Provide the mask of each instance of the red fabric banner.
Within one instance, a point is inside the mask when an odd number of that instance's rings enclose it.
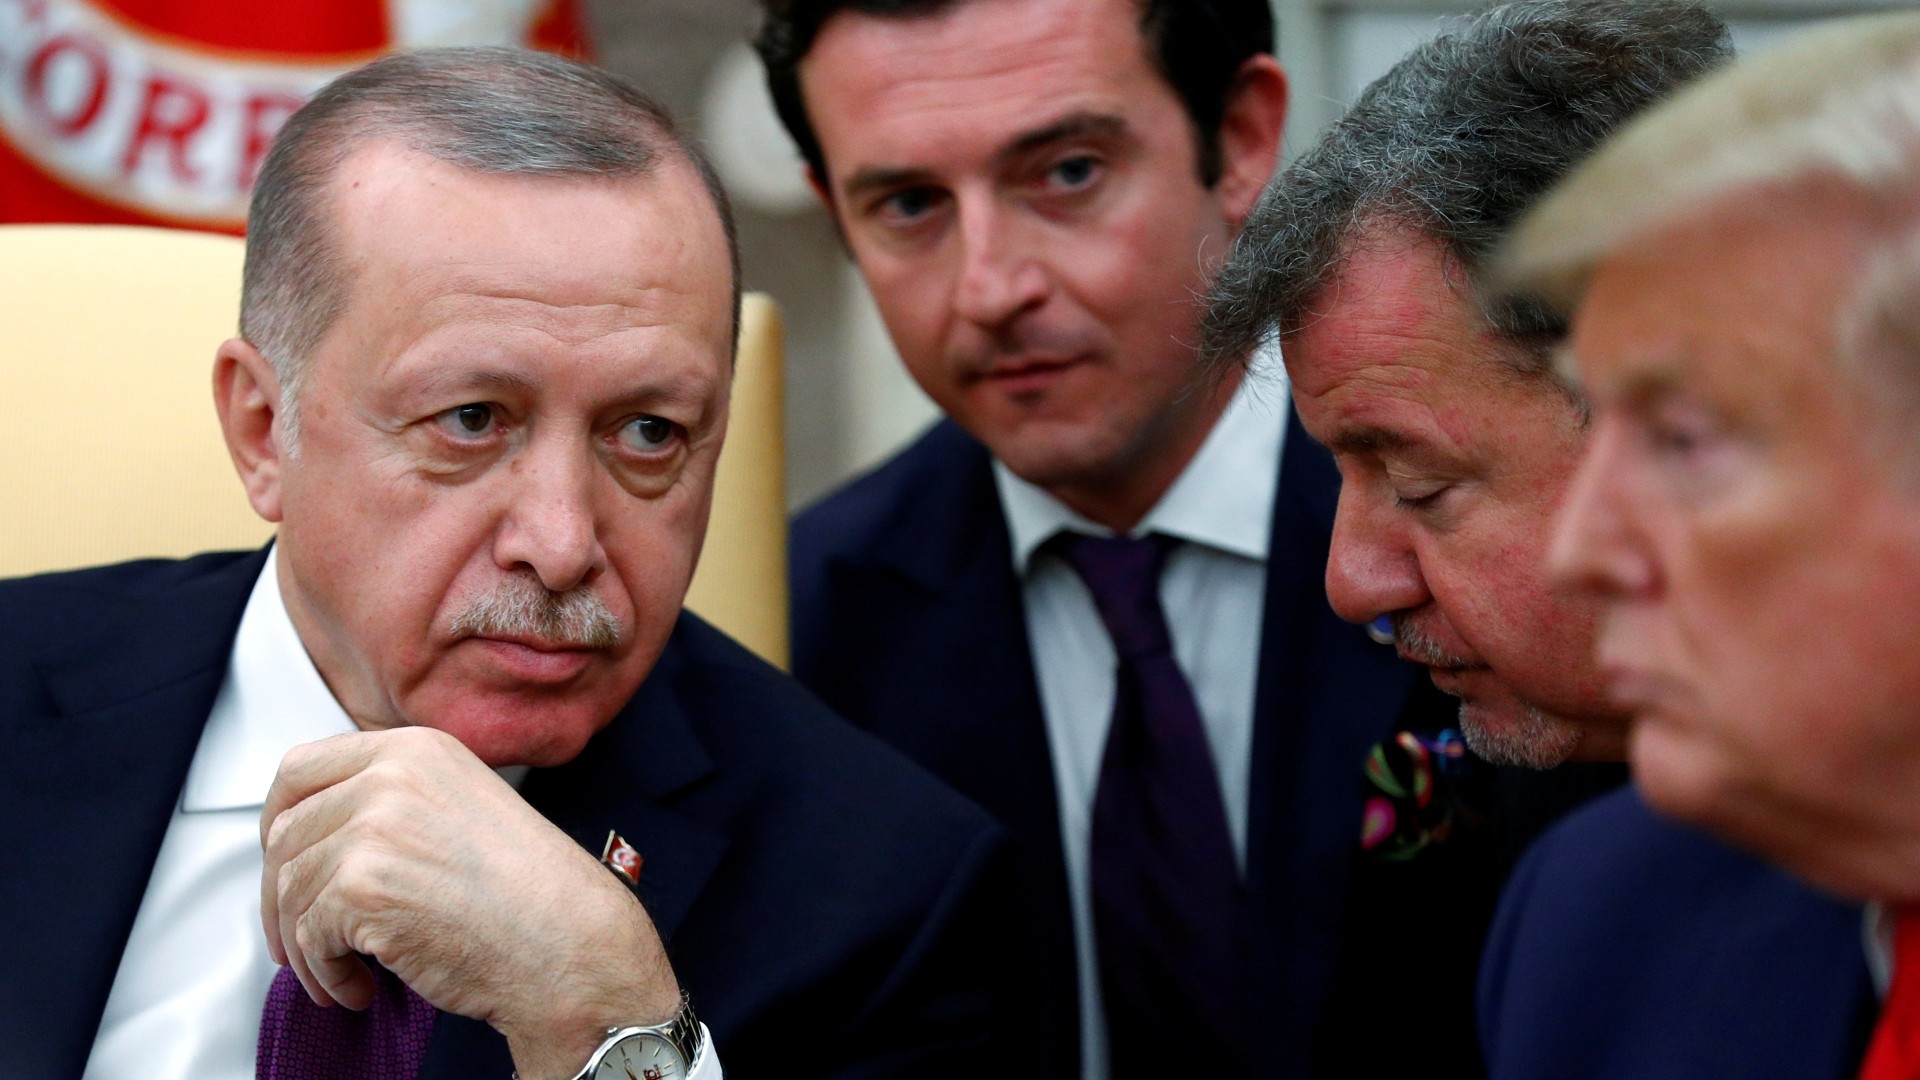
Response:
[[[463,44],[517,44],[579,55],[588,54],[578,0],[0,0],[0,222],[95,222],[178,225],[238,233],[243,230],[247,194],[268,145],[284,120],[313,91],[339,74],[392,49]]]

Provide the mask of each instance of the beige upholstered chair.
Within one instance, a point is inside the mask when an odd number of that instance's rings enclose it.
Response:
[[[784,668],[789,658],[785,496],[783,347],[777,306],[764,295],[750,294],[745,298],[728,433],[720,460],[707,542],[686,600],[689,606],[767,659]]]
[[[260,546],[272,529],[253,514],[231,465],[212,408],[211,373],[215,346],[236,332],[243,243],[232,237],[150,228],[82,226],[0,226],[0,396],[12,418],[0,430],[0,574],[11,575],[152,556],[179,556],[205,550]]]
[[[243,244],[232,237],[134,226],[0,226],[0,396],[9,419],[0,426],[0,577],[150,556],[179,556],[206,550],[260,546],[272,529],[253,514],[230,464],[212,410],[211,371],[215,346],[236,331]],[[757,651],[783,665],[787,657],[781,363],[778,317],[765,297],[748,298],[730,434],[720,465],[712,527],[689,603]]]

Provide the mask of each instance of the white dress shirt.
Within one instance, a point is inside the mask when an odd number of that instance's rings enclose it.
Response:
[[[260,1018],[268,989],[278,969],[269,954],[259,916],[263,858],[258,828],[265,797],[283,756],[294,746],[357,729],[321,679],[286,612],[276,575],[277,551],[270,551],[241,619],[228,670],[203,732],[136,917],[83,1076],[84,1080],[254,1080]],[[687,1080],[721,1080],[717,1054],[705,1051]]]
[[[1184,541],[1169,554],[1159,586],[1177,664],[1193,688],[1217,772],[1235,854],[1244,873],[1254,712],[1270,533],[1289,403],[1286,376],[1273,351],[1264,349],[1192,461],[1130,535],[1164,534]],[[1064,559],[1040,546],[1062,531],[1113,535],[995,462],[995,480],[1009,527],[1054,771],[1078,962],[1083,1080],[1106,1080],[1109,1074],[1105,1025],[1093,932],[1089,872],[1090,815],[1115,697],[1116,654],[1087,587]]]
[[[1877,902],[1870,902],[1864,908],[1862,937],[1871,981],[1879,998],[1884,1001],[1891,987],[1895,961],[1894,932],[1897,915],[1890,907]]]

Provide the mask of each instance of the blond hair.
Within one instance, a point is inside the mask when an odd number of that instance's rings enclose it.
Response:
[[[1570,309],[1582,296],[1594,264],[1624,242],[1735,192],[1818,177],[1833,177],[1871,194],[1920,192],[1920,13],[1847,18],[1709,76],[1631,124],[1563,182],[1521,222],[1496,262],[1498,283]]]

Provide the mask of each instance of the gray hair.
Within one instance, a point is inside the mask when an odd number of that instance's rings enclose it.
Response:
[[[424,49],[385,57],[330,82],[287,121],[264,160],[251,200],[241,306],[241,335],[267,357],[282,385],[282,428],[288,453],[297,454],[299,423],[297,401],[310,352],[342,314],[349,283],[330,210],[330,182],[346,158],[368,141],[388,139],[466,169],[482,173],[639,179],[654,173],[663,157],[688,161],[700,176],[725,230],[733,274],[734,326],[738,325],[741,276],[734,221],[728,200],[711,166],[660,105],[630,82],[577,61],[527,50],[493,47]]]
[[[1415,50],[1369,87],[1314,148],[1276,179],[1253,210],[1212,288],[1202,330],[1205,361],[1211,367],[1242,363],[1259,341],[1276,330],[1284,336],[1299,329],[1353,251],[1370,237],[1404,231],[1433,240],[1465,271],[1471,293],[1494,330],[1517,347],[1507,359],[1529,374],[1552,375],[1550,352],[1567,333],[1566,319],[1542,302],[1497,296],[1483,287],[1483,268],[1517,216],[1629,116],[1732,55],[1724,23],[1698,4],[1681,0],[1523,0],[1465,18]]]

